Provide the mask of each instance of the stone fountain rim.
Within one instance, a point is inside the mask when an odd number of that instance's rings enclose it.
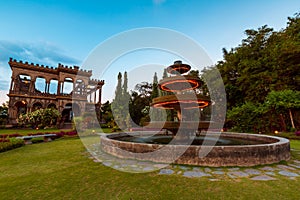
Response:
[[[179,146],[177,147],[184,146],[188,146],[206,148],[212,148],[210,147],[225,149],[223,148],[243,147],[258,147],[275,146],[283,144],[289,143],[289,140],[285,138],[276,136],[272,136],[263,134],[241,133],[237,132],[223,132],[219,133],[214,131],[207,131],[209,134],[214,135],[222,135],[226,137],[226,135],[243,136],[247,135],[248,136],[252,136],[260,138],[266,138],[274,140],[276,140],[275,142],[259,144],[247,145],[227,145],[219,146],[195,145],[180,145],[170,144],[172,145],[166,144],[155,144],[139,143],[124,141],[123,141],[112,139],[119,136],[138,135],[142,135],[137,132],[144,132],[142,133],[151,132],[156,132],[154,131],[136,131],[134,132],[123,132],[108,134],[101,134],[100,138],[106,139],[110,140],[110,139],[119,143],[123,143],[126,144],[131,143],[149,146],[151,146],[155,145],[160,147],[167,146]]]

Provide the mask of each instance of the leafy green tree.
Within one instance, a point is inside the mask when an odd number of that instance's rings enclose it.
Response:
[[[290,118],[291,126],[294,130],[296,128],[295,125],[293,115],[293,110],[300,108],[300,91],[287,90],[284,90],[280,91],[274,91],[270,92],[266,98],[265,104],[268,108],[272,109],[273,108],[274,109],[281,114],[284,114],[284,112],[288,112],[289,118]]]
[[[228,51],[223,49],[224,60],[219,62],[217,66],[223,78],[228,98],[228,107],[231,108],[247,101],[262,103],[270,91],[277,90],[286,90],[284,89],[300,90],[300,73],[298,69],[300,65],[299,59],[300,47],[300,39],[299,32],[300,22],[299,13],[293,18],[289,18],[288,24],[287,28],[277,32],[265,25],[261,27],[257,30],[251,29],[245,31],[246,37],[239,46]]]
[[[111,103],[108,101],[106,101],[103,105],[102,103],[101,111],[102,119],[103,119],[105,123],[109,123],[109,122],[113,121],[113,116],[111,108]]]
[[[4,103],[0,106],[0,125],[5,125],[7,123],[8,117],[8,102]]]
[[[151,84],[147,82],[143,82],[141,83],[136,85],[135,88],[136,91],[132,91],[131,98],[130,109],[130,113],[132,120],[135,124],[143,126],[144,124],[145,123],[150,121],[149,114],[150,104],[152,100],[151,101],[152,89],[152,84]]]
[[[294,97],[283,99],[285,95],[290,95],[287,91],[291,90],[295,93],[300,90],[300,33],[300,14],[298,13],[293,17],[288,17],[287,27],[276,32],[271,28],[265,25],[256,30],[250,29],[245,31],[246,37],[239,46],[229,50],[223,49],[223,60],[219,62],[215,67],[219,70],[222,76],[225,87],[227,98],[227,105],[229,112],[239,109],[246,108],[245,104],[251,103],[260,107],[265,112],[260,116],[260,120],[266,120],[262,128],[263,130],[270,131],[280,128],[286,130],[288,126],[297,128],[299,117],[299,110],[295,104],[290,102]],[[271,102],[271,99],[278,99],[272,102],[272,107],[265,102]],[[284,102],[285,106],[279,106],[278,102]],[[210,71],[214,67],[205,70]]]
[[[249,102],[246,102],[246,103],[240,106],[235,107],[227,112],[227,124],[231,124],[232,128],[233,131],[244,132],[259,132],[261,127],[260,128],[260,123],[259,121],[261,117],[262,113],[262,111],[260,105]]]

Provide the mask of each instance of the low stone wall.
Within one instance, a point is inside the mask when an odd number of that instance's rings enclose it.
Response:
[[[237,133],[222,133],[222,137],[235,138],[240,138],[265,142],[265,144],[253,145],[243,145],[221,146],[207,146],[185,145],[167,145],[151,144],[127,142],[116,140],[119,137],[126,136],[126,133],[106,135],[101,136],[101,146],[104,151],[117,157],[150,161],[161,163],[171,163],[193,165],[218,167],[223,166],[251,166],[276,163],[290,158],[290,144],[288,139],[271,136],[253,134]],[[199,153],[206,151],[209,152],[206,156],[201,157]],[[211,135],[215,133],[207,133]]]

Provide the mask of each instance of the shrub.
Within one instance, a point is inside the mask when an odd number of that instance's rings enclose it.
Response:
[[[32,138],[31,141],[34,145],[36,143],[40,143],[44,142],[44,139],[39,137],[37,138]]]
[[[18,121],[19,125],[26,126],[24,125],[29,125],[34,128],[41,128],[55,126],[57,121],[60,119],[61,115],[59,111],[55,109],[49,108],[45,108],[47,109],[41,109],[34,111],[33,112],[24,114],[19,116]]]
[[[60,138],[66,136],[77,136],[77,134],[78,134],[76,130],[71,131],[66,132],[62,131],[57,133],[55,133],[57,138]]]
[[[296,136],[300,136],[300,130],[298,131],[296,131],[295,134]]]
[[[8,141],[4,142],[0,142],[0,152],[3,152],[13,149],[20,147],[24,145],[24,141],[21,139],[10,138]]]
[[[15,137],[19,137],[23,135],[16,133],[14,134],[9,134],[8,137],[12,138]]]

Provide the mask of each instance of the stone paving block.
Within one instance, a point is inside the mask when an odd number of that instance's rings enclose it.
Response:
[[[257,175],[261,174],[261,171],[254,169],[245,169],[244,172],[250,175]]]
[[[277,168],[283,169],[286,170],[284,169],[289,170],[297,170],[295,168],[285,165],[277,165]]]
[[[151,166],[146,166],[148,167],[144,167],[143,170],[146,171],[152,171],[156,169]]]
[[[266,175],[259,175],[261,176],[256,176],[251,178],[251,180],[268,181],[271,180],[276,180],[276,178]]]
[[[277,176],[276,175],[274,172],[268,171],[269,172],[265,172],[265,174],[273,176]]]
[[[180,169],[185,170],[189,170],[191,168],[184,166],[179,166]]]
[[[241,171],[234,171],[227,173],[236,177],[246,177],[250,176],[246,173]]]
[[[237,171],[241,168],[236,167],[234,168],[228,168],[228,171]]]
[[[192,171],[187,171],[185,172],[184,172],[183,176],[188,177],[202,177],[207,176],[211,176],[213,175],[206,173],[202,172],[198,171],[200,172]]]
[[[269,171],[275,171],[276,169],[272,167],[267,166],[265,167],[260,168],[260,170]]]
[[[170,175],[174,173],[174,171],[170,169],[161,169],[159,173],[159,174]]]
[[[222,175],[226,173],[222,171],[214,171],[210,173],[213,173],[211,174]]]
[[[291,164],[287,164],[290,166],[295,168],[300,169],[300,163],[299,165]]]
[[[299,176],[299,175],[293,172],[286,171],[282,170],[282,171],[277,172],[281,175],[289,177],[295,177]]]

